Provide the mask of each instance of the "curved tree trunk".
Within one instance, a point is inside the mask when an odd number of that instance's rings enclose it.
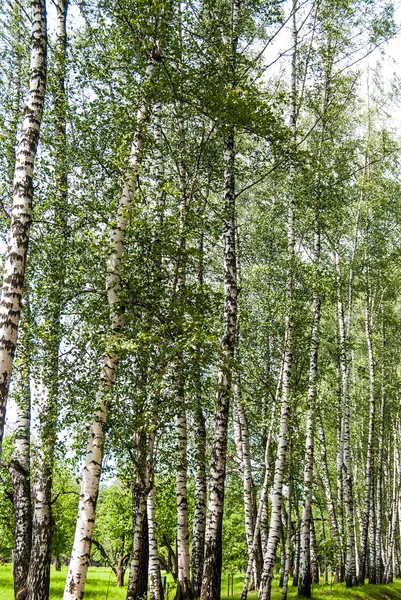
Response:
[[[109,243],[110,247],[106,273],[106,288],[110,317],[110,347],[103,359],[96,397],[97,410],[94,415],[90,430],[81,485],[77,522],[69,569],[64,592],[63,600],[81,600],[84,592],[94,528],[96,505],[103,459],[103,445],[104,431],[107,420],[107,403],[113,386],[116,380],[117,367],[119,359],[119,352],[116,348],[116,343],[120,337],[124,328],[124,323],[120,277],[124,238],[129,219],[130,207],[135,197],[138,185],[138,176],[142,158],[143,143],[149,112],[148,102],[145,96],[139,107],[137,115],[137,130],[132,144],[128,170],[126,174],[115,226],[112,231]],[[153,80],[160,57],[159,49],[155,48],[147,68],[144,86]],[[146,507],[146,497],[141,508],[144,514]]]

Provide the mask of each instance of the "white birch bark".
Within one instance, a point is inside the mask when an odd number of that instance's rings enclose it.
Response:
[[[365,477],[365,487],[364,510],[362,518],[361,531],[361,547],[358,580],[359,585],[364,584],[367,568],[368,533],[370,527],[374,527],[374,523],[370,523],[371,511],[374,507],[374,495],[372,495],[373,486],[374,464],[374,435],[375,413],[375,365],[373,349],[372,322],[371,309],[370,305],[371,301],[369,289],[371,285],[367,281],[367,289],[365,303],[365,331],[368,350],[369,376],[369,417],[368,436],[366,466]],[[371,556],[374,549],[374,546],[370,548]],[[375,557],[370,556],[373,558],[375,563]]]
[[[294,213],[291,199],[288,208],[288,261],[289,265],[287,279],[287,313],[285,319],[285,342],[280,422],[279,441],[275,465],[270,526],[266,551],[264,557],[264,561],[260,588],[258,596],[259,600],[270,600],[274,566],[281,525],[282,489],[288,440],[290,409],[291,380],[292,364],[292,310],[293,288],[293,273],[295,253],[295,242]],[[290,121],[293,143],[296,139],[297,97],[296,78],[297,56],[297,29],[296,20],[297,0],[293,0],[292,7],[293,18],[292,27],[293,47],[291,71],[291,100]]]
[[[322,486],[324,492],[331,533],[336,553],[336,582],[342,581],[343,565],[343,556],[341,539],[335,507],[330,479],[329,475],[327,459],[326,442],[325,435],[321,415],[321,410],[318,409],[317,413],[318,435],[320,450],[320,470]]]
[[[240,457],[241,463],[241,471],[243,483],[244,510],[245,516],[245,529],[248,551],[248,562],[252,553],[253,569],[253,586],[258,590],[260,577],[260,556],[258,556],[258,543],[253,551],[253,541],[255,528],[256,510],[254,494],[254,487],[251,463],[249,435],[248,424],[244,408],[242,404],[240,390],[240,380],[234,386],[234,427],[237,427],[239,431],[236,442],[237,446],[237,453]]]
[[[221,342],[221,355],[218,379],[217,404],[214,419],[214,427],[210,466],[210,477],[203,575],[200,600],[216,600],[220,597],[221,587],[222,552],[222,526],[224,502],[224,494],[228,421],[237,328],[237,267],[236,240],[235,149],[235,131],[231,126],[225,134],[224,143],[224,310],[224,333]],[[229,71],[229,86],[235,88],[236,58],[238,41],[237,30],[240,14],[241,0],[233,0],[231,29]]]
[[[206,445],[207,439],[206,422],[202,407],[203,396],[201,370],[201,347],[198,343],[195,348],[194,365],[193,364],[195,383],[195,407],[193,420],[195,432],[195,453],[194,504],[191,568],[192,574],[192,592],[194,598],[199,598],[202,582],[204,552],[206,519],[207,487],[206,462]],[[199,254],[197,277],[197,290],[200,301],[198,309],[201,314],[202,308],[202,300],[204,280],[204,221],[205,203],[201,207],[200,222],[200,232],[197,245]]]
[[[26,100],[23,122],[15,159],[13,190],[13,200],[6,258],[4,264],[2,291],[0,306],[0,452],[4,430],[5,417],[12,366],[16,346],[21,310],[26,261],[32,216],[33,184],[33,171],[38,142],[44,103],[46,84],[46,51],[47,47],[46,12],[44,0],[33,0],[31,6],[32,15],[31,26],[30,73],[29,89]]]
[[[342,374],[343,394],[342,421],[342,441],[344,485],[346,516],[346,563],[347,567],[345,577],[346,583],[346,587],[352,587],[356,582],[355,542],[354,521],[354,509],[352,477],[351,460],[350,435],[349,414],[349,378],[350,372],[347,348],[348,333],[350,328],[352,304],[349,304],[348,324],[347,335],[345,326],[341,287],[341,276],[338,250],[335,251],[334,259],[337,277],[337,307],[340,338],[340,350],[341,348],[340,361]],[[352,287],[351,281],[349,286]]]
[[[313,301],[313,322],[311,338],[308,395],[307,399],[308,407],[306,429],[306,441],[304,471],[304,500],[302,512],[301,531],[300,558],[300,567],[298,591],[298,597],[311,598],[311,585],[312,581],[310,535],[311,537],[312,503],[313,469],[314,457],[314,417],[316,409],[318,356],[320,317],[320,295],[318,290],[315,290]],[[316,222],[314,241],[314,264],[318,270],[320,259],[320,237],[319,224]]]
[[[48,264],[46,295],[46,308],[44,314],[47,327],[40,341],[43,356],[41,368],[39,427],[39,446],[34,467],[32,545],[27,582],[27,600],[47,599],[49,594],[52,532],[52,501],[51,497],[54,455],[57,431],[58,408],[59,348],[61,341],[61,320],[60,291],[63,287],[65,278],[66,238],[67,177],[66,136],[66,108],[67,104],[65,87],[67,38],[66,29],[67,10],[68,4],[66,0],[56,0],[57,19],[55,53],[55,81],[56,89],[53,105],[55,120],[54,152],[55,156],[55,196],[53,208],[54,219],[60,226],[60,234],[53,246],[53,255]]]
[[[276,551],[280,533],[281,520],[282,493],[284,470],[288,439],[288,432],[290,409],[289,403],[290,399],[290,381],[292,365],[292,343],[291,318],[289,313],[286,318],[286,335],[283,374],[283,384],[281,406],[279,441],[275,466],[272,501],[271,517],[267,549],[264,558],[264,563],[259,594],[259,600],[270,600],[272,582]],[[289,250],[291,258],[293,256],[295,239],[294,238],[293,218],[292,209],[290,209],[289,220]],[[292,297],[292,268],[290,268],[289,280],[287,292],[290,300]]]
[[[156,534],[155,504],[154,491],[154,487],[152,486],[147,497],[148,532],[149,540],[149,574],[150,596],[150,600],[163,600],[163,590],[161,584],[161,572],[158,551],[158,546]]]
[[[145,134],[148,115],[148,103],[146,97],[140,104],[137,115],[137,130],[132,144],[128,167],[119,204],[115,226],[111,232],[110,249],[106,271],[106,289],[110,315],[110,327],[111,341],[109,350],[103,359],[96,397],[97,408],[90,429],[81,486],[76,529],[70,563],[64,593],[63,600],[81,600],[83,596],[89,562],[95,515],[103,457],[103,444],[104,430],[107,419],[107,404],[111,389],[115,382],[119,355],[116,345],[124,327],[120,281],[121,265],[125,232],[129,221],[130,208],[136,194],[138,183],[138,175],[142,158],[143,139]],[[153,52],[146,71],[145,85],[153,79],[160,56],[158,49]],[[140,513],[146,510],[146,498],[144,504],[140,506]]]
[[[259,503],[255,523],[253,535],[253,540],[248,562],[241,598],[241,600],[246,600],[252,571],[254,557],[259,541],[259,535],[261,530],[263,515],[266,508],[270,475],[270,449],[272,440],[276,409],[282,385],[282,380],[284,365],[284,355],[280,369],[277,385],[275,399],[271,416],[269,428],[266,443],[264,460],[265,466],[265,472],[263,484],[261,489]]]
[[[18,349],[19,357],[19,365],[18,378],[15,383],[16,389],[14,393],[17,409],[14,438],[14,449],[12,457],[9,463],[4,465],[9,471],[11,479],[13,492],[14,526],[13,570],[14,595],[20,599],[25,600],[26,594],[26,583],[28,575],[32,541],[32,513],[30,475],[30,431],[31,409],[30,374],[29,329],[29,307],[28,302],[24,309],[22,332]]]

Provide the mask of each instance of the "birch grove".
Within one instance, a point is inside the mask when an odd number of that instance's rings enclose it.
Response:
[[[0,429],[0,550],[14,595],[19,600],[50,600],[54,570],[63,578],[64,600],[83,600],[89,575],[100,599],[115,585],[128,600],[196,599],[297,597],[308,598],[336,587],[390,584],[398,576],[401,551],[400,298],[401,181],[398,112],[399,90],[380,58],[399,40],[397,15],[390,4],[350,0],[176,2],[137,0],[40,3],[21,0],[1,4],[0,69],[0,251],[2,255]],[[105,566],[111,573],[106,587],[99,574]]]

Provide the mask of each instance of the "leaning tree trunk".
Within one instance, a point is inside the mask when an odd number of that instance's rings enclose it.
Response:
[[[261,528],[263,513],[266,507],[266,501],[268,494],[268,490],[270,474],[270,449],[273,433],[273,427],[277,400],[281,390],[282,379],[283,361],[280,372],[277,387],[276,395],[270,422],[270,425],[266,442],[265,455],[265,474],[260,496],[258,509],[256,517],[251,550],[249,556],[248,563],[241,596],[241,600],[247,600],[248,589],[252,571],[254,556],[258,549],[262,551]]]
[[[292,365],[292,320],[289,306],[289,311],[286,317],[286,333],[283,375],[279,440],[276,461],[273,487],[272,510],[267,549],[264,558],[264,563],[259,594],[259,600],[270,600],[272,580],[277,546],[280,534],[281,519],[282,493],[285,461],[287,452],[290,409],[290,384]],[[292,286],[292,266],[295,240],[294,235],[294,221],[292,208],[289,208],[289,249],[291,264],[289,274],[287,293],[290,304],[293,295]]]
[[[117,367],[120,354],[117,343],[124,329],[123,302],[121,286],[121,265],[125,233],[129,219],[130,207],[135,197],[138,185],[138,176],[142,159],[143,143],[149,111],[146,95],[139,106],[137,117],[137,129],[132,145],[128,168],[118,209],[116,224],[112,231],[109,243],[110,249],[106,271],[106,288],[110,319],[110,345],[103,359],[96,397],[97,408],[91,425],[81,485],[77,522],[69,569],[64,592],[63,600],[81,600],[84,592],[94,528],[96,505],[99,489],[100,477],[103,459],[103,440],[107,417],[107,406],[112,387],[116,380]],[[155,48],[148,64],[145,79],[145,88],[153,80],[160,57],[159,49]],[[142,509],[146,510],[146,497]]]
[[[221,344],[221,359],[218,377],[217,406],[214,417],[214,429],[210,463],[210,474],[209,495],[205,541],[204,565],[200,599],[205,600],[219,600],[221,591],[222,549],[222,525],[223,517],[229,406],[232,387],[232,377],[237,327],[237,285],[236,224],[235,159],[235,129],[230,126],[224,137],[224,296],[224,333]],[[235,89],[236,59],[238,39],[237,32],[241,0],[233,0],[232,8],[231,39],[231,49],[229,67],[230,86]]]
[[[47,47],[46,12],[44,0],[32,0],[31,8],[32,12],[31,30],[32,32],[30,58],[30,81],[21,133],[15,159],[13,190],[13,200],[6,258],[4,262],[2,292],[0,304],[0,368],[2,375],[0,386],[0,455],[4,429],[6,408],[13,360],[16,346],[21,310],[26,261],[32,216],[33,184],[33,171],[38,142],[43,110],[46,85],[46,51]]]

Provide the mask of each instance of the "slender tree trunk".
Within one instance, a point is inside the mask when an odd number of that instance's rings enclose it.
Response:
[[[312,492],[313,480],[314,446],[313,442],[314,436],[314,417],[316,409],[316,395],[318,360],[319,335],[320,317],[320,295],[317,289],[314,291],[313,306],[313,322],[311,339],[308,396],[307,400],[308,404],[308,408],[306,428],[306,442],[304,472],[304,500],[302,514],[300,555],[300,569],[298,591],[298,597],[311,598],[311,550],[310,545],[312,510]],[[318,271],[320,259],[320,234],[318,222],[316,224],[314,242],[314,263]]]
[[[372,494],[373,486],[374,462],[374,434],[375,412],[375,365],[373,351],[372,326],[372,319],[370,309],[370,294],[368,290],[366,295],[365,318],[365,325],[369,364],[369,428],[367,450],[365,481],[365,489],[364,510],[361,531],[361,542],[360,567],[358,578],[358,584],[364,584],[367,568],[367,555],[368,537],[369,527],[374,528],[374,523],[370,523],[370,516],[374,514],[374,495]],[[370,547],[371,557],[371,567],[373,567],[372,562],[372,551],[374,551],[374,545]]]
[[[312,514],[311,520],[310,541],[311,563],[311,580],[312,584],[319,584],[319,568],[317,548],[317,544],[315,528],[314,520]]]
[[[326,443],[325,434],[321,417],[321,412],[318,408],[317,414],[318,434],[320,449],[320,462],[322,486],[325,495],[327,511],[328,515],[331,533],[336,553],[336,581],[342,581],[343,565],[343,556],[340,532],[338,528],[338,523],[329,475],[327,459]]]
[[[344,318],[344,313],[342,301],[341,280],[338,251],[335,251],[335,263],[337,275],[338,318],[340,337],[340,346],[341,350],[340,361],[342,374],[343,392],[342,435],[343,466],[346,518],[346,563],[347,567],[345,581],[346,579],[346,587],[352,587],[356,582],[355,542],[354,523],[354,506],[351,461],[350,434],[349,415],[349,381],[350,369],[347,348],[347,340],[349,337],[346,332]],[[349,308],[348,329],[350,325],[351,315],[351,302]],[[349,286],[352,287],[351,281]]]
[[[258,510],[256,518],[253,536],[253,541],[251,551],[249,557],[248,564],[241,597],[241,600],[246,600],[247,598],[249,584],[251,576],[254,557],[258,544],[263,542],[260,535],[263,516],[267,504],[266,500],[268,493],[268,489],[270,474],[270,448],[272,439],[274,419],[275,415],[276,403],[281,390],[284,362],[283,360],[280,372],[277,387],[276,395],[270,422],[270,425],[267,438],[265,450],[265,474],[260,496]]]
[[[146,563],[146,583],[148,574],[148,557],[146,554],[146,548],[149,541],[143,539],[146,531],[146,537],[148,534],[147,521],[147,498],[149,490],[147,476],[148,465],[147,460],[147,446],[144,432],[134,433],[134,449],[132,454],[134,475],[132,490],[132,549],[129,579],[127,593],[127,600],[141,600],[143,593],[144,563]]]
[[[11,477],[13,492],[14,522],[14,543],[13,566],[14,592],[15,597],[21,600],[26,600],[26,584],[28,575],[32,538],[32,513],[30,479],[30,429],[31,407],[30,378],[29,325],[29,306],[27,305],[24,310],[25,319],[22,324],[22,333],[18,350],[20,357],[20,367],[17,380],[15,397],[17,408],[13,457],[7,466]]]
[[[221,343],[221,355],[218,379],[217,406],[214,417],[214,429],[210,465],[210,477],[203,575],[200,600],[219,600],[221,591],[222,547],[222,529],[226,464],[227,435],[230,399],[232,388],[232,377],[237,329],[237,258],[236,254],[235,161],[235,130],[230,127],[225,133],[224,142],[224,289],[224,333]],[[241,0],[232,0],[231,47],[229,66],[229,85],[235,88],[236,60],[238,39],[237,32]]]
[[[381,400],[379,425],[377,469],[376,492],[376,514],[377,518],[376,527],[376,537],[375,541],[376,551],[376,579],[377,583],[382,583],[383,569],[382,538],[383,531],[382,512],[382,498],[383,490],[382,486],[383,474],[383,442],[385,433],[384,428],[385,398],[385,332],[383,308],[382,306],[382,355],[381,359],[382,363],[381,370]]]
[[[286,527],[287,531],[287,536],[285,548],[282,549],[284,556],[284,572],[282,589],[281,594],[281,600],[287,600],[289,576],[291,555],[291,530],[292,522],[291,524],[292,506],[293,484],[292,470],[293,466],[292,461],[292,442],[290,442],[289,461],[290,468],[290,472],[288,492],[288,510]]]
[[[182,600],[188,598],[192,598],[192,594],[190,578],[189,524],[188,519],[187,484],[187,419],[184,392],[183,369],[183,358],[181,350],[177,357],[177,370],[175,375],[177,383],[176,396],[176,400],[178,413],[176,417],[176,423],[178,450],[177,451],[178,460],[176,476],[177,523],[177,550],[178,570],[177,599]]]
[[[149,570],[150,592],[150,600],[163,600],[164,596],[161,580],[161,572],[158,551],[158,546],[156,534],[155,504],[154,493],[154,487],[152,486],[147,498],[147,512],[148,520],[149,542]]]
[[[239,439],[242,468],[243,489],[244,501],[245,523],[245,528],[248,550],[248,556],[250,557],[252,552],[255,527],[256,510],[254,494],[254,488],[251,463],[249,436],[248,424],[244,408],[242,403],[240,389],[240,379],[234,387],[234,420],[238,425],[240,433]],[[260,544],[257,544],[253,557],[253,576],[255,589],[258,589],[259,585],[261,569],[261,557],[259,552]]]
[[[198,598],[200,594],[202,581],[206,518],[206,496],[207,492],[206,469],[206,423],[202,408],[202,392],[200,372],[200,348],[196,347],[196,353],[195,364],[194,368],[196,377],[196,406],[194,415],[195,433],[195,501],[193,523],[192,558],[192,588],[194,598]],[[200,273],[201,286],[203,277]],[[203,252],[203,242],[202,244],[201,252]]]
[[[294,587],[298,586],[299,582],[300,553],[300,547],[301,525],[301,521],[297,504],[299,503],[296,499],[295,503],[296,511],[297,515],[296,524],[294,539],[295,552],[294,553],[293,581],[293,585]]]
[[[25,276],[25,268],[32,216],[33,182],[33,171],[38,142],[43,110],[46,85],[46,52],[47,44],[45,0],[33,0],[31,5],[32,15],[31,28],[32,32],[30,58],[30,81],[21,133],[15,160],[13,191],[13,201],[7,251],[3,269],[3,280],[0,307],[0,368],[2,375],[0,386],[0,454],[4,430],[5,416],[12,366],[16,345],[21,311],[23,287]]]
[[[27,600],[48,600],[49,596],[52,530],[51,497],[54,453],[57,433],[59,348],[61,342],[60,311],[60,291],[64,287],[66,247],[65,233],[66,229],[67,182],[66,133],[66,94],[65,89],[67,36],[66,32],[67,0],[56,0],[57,17],[55,73],[56,90],[54,100],[55,126],[55,182],[56,192],[54,206],[55,222],[60,223],[61,233],[58,243],[59,251],[50,264],[46,319],[48,333],[42,337],[43,355],[40,416],[40,438],[38,455],[34,467],[32,545],[27,584]],[[57,257],[62,256],[61,264]]]
[[[281,523],[282,491],[288,441],[292,366],[292,312],[293,290],[293,275],[295,251],[295,239],[294,214],[292,200],[290,200],[288,210],[288,265],[287,288],[287,312],[285,320],[285,342],[283,376],[283,385],[281,403],[280,428],[273,487],[273,493],[270,526],[267,547],[264,557],[263,569],[259,594],[259,600],[270,600],[274,566],[277,546],[279,539]],[[290,120],[293,140],[295,143],[296,135],[297,98],[296,81],[297,49],[297,31],[296,20],[297,0],[293,0],[292,10],[293,14],[293,25],[292,29],[293,43],[291,78],[291,105]]]
[[[111,233],[110,242],[110,252],[107,263],[106,276],[106,288],[110,317],[110,346],[103,359],[96,397],[97,408],[91,425],[82,478],[77,522],[69,569],[64,592],[63,600],[81,600],[83,596],[89,562],[95,515],[103,457],[103,445],[104,431],[107,420],[107,406],[112,388],[116,380],[117,367],[119,359],[117,344],[124,328],[124,321],[120,277],[124,238],[129,219],[131,205],[135,197],[138,185],[138,175],[142,159],[143,143],[149,111],[146,95],[139,107],[137,115],[137,130],[132,144],[128,170],[126,174],[115,225]],[[145,79],[145,88],[153,80],[160,57],[160,50],[156,47],[153,51],[147,69]],[[141,508],[143,514],[146,508],[146,497]]]

